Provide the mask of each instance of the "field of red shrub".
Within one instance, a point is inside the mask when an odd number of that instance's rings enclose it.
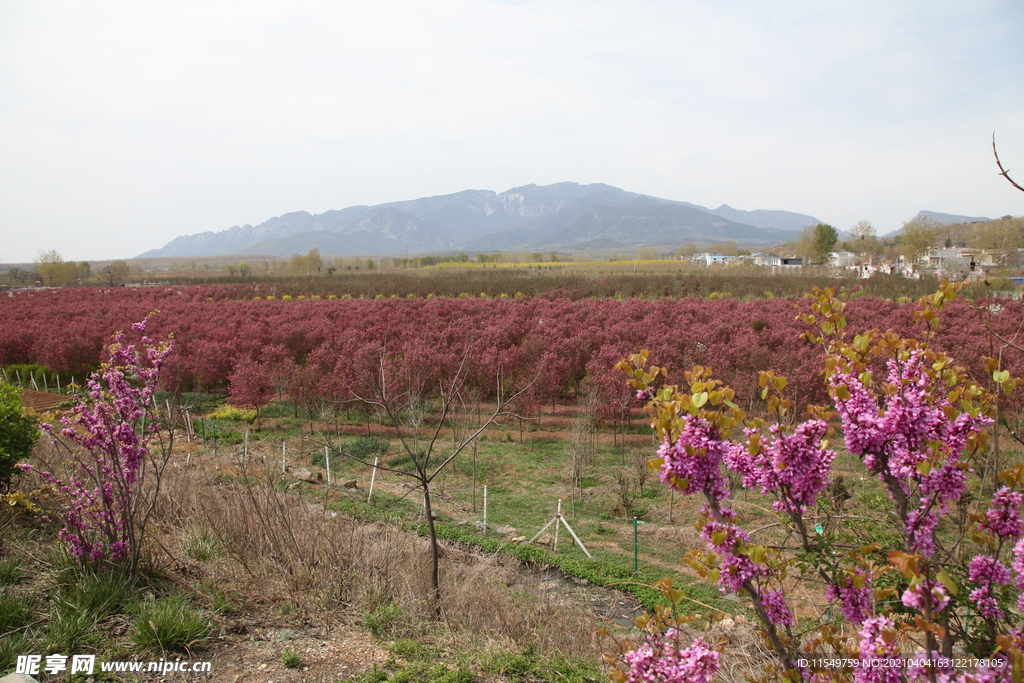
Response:
[[[350,397],[362,374],[380,363],[382,346],[387,348],[387,361],[418,387],[432,388],[461,364],[468,346],[466,386],[483,399],[494,397],[500,380],[503,390],[524,386],[540,374],[528,393],[534,405],[578,393],[586,381],[599,392],[601,408],[609,418],[627,398],[623,381],[611,366],[625,355],[641,348],[650,349],[652,362],[669,368],[675,376],[694,365],[713,366],[717,376],[733,386],[742,402],[752,402],[758,370],[772,368],[789,377],[791,397],[800,404],[827,401],[822,378],[822,350],[799,337],[806,327],[795,318],[809,306],[805,300],[771,299],[747,301],[697,298],[646,300],[544,298],[272,300],[239,299],[237,288],[197,287],[44,290],[14,292],[0,298],[0,365],[35,362],[63,374],[81,377],[96,366],[109,335],[156,310],[150,329],[159,337],[175,337],[177,350],[166,381],[170,389],[226,391],[233,379],[256,376],[286,389],[291,396],[342,401]],[[1022,304],[1004,300],[990,313],[959,299],[946,310],[935,341],[980,378],[982,356],[998,354],[999,346],[984,328],[986,318],[1001,335],[1012,336],[1024,320]],[[849,330],[892,329],[904,335],[914,335],[913,305],[866,297],[848,301]],[[1009,348],[1004,354],[1005,366],[1016,376],[1024,374],[1023,354]]]

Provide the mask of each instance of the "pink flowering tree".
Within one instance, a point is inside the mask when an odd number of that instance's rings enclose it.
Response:
[[[946,355],[927,344],[944,304],[957,296],[957,289],[944,283],[938,294],[925,298],[916,318],[927,326],[922,341],[874,330],[849,338],[841,301],[830,290],[818,291],[804,320],[815,327],[805,338],[826,348],[825,377],[836,412],[812,406],[808,420],[798,421],[785,395],[786,379],[768,371],[758,377],[769,419],[749,419],[733,401],[735,393],[713,378],[710,368],[697,367],[685,374],[686,386],[662,385],[665,369],[648,365],[648,351],[630,356],[618,365],[647,406],[662,447],[649,463],[668,487],[705,499],[698,525],[705,548],[688,555],[688,564],[726,593],[742,593],[750,600],[776,664],[768,676],[790,681],[852,680],[858,683],[1020,681],[1024,664],[1024,632],[1019,625],[1024,604],[1023,464],[1002,472],[995,492],[983,477],[995,398]],[[835,452],[828,447],[834,417],[840,421],[845,446],[883,486],[894,512],[884,518],[892,543],[862,542],[843,516],[830,516],[818,499],[829,484]],[[639,648],[630,649],[612,666],[617,681],[706,681],[718,663],[702,640],[682,648],[672,619],[657,615],[642,622],[650,636]],[[726,469],[742,476],[743,486],[768,496],[788,533],[784,541],[762,540],[744,526],[744,516],[730,496]],[[813,631],[797,628],[791,592],[801,582],[815,583],[842,619],[827,620]],[[999,665],[970,670],[954,666],[954,654],[964,652]],[[963,506],[971,492],[966,525],[951,523],[954,506]],[[822,659],[860,661],[860,666],[819,665]],[[997,366],[992,373],[997,385],[1014,381]]]
[[[170,455],[173,433],[160,427],[153,399],[160,373],[173,349],[173,342],[156,343],[145,334],[149,317],[131,327],[140,337],[134,344],[125,333],[117,332],[108,348],[109,358],[87,382],[87,396],[78,399],[78,403],[61,417],[61,427],[43,423],[42,428],[52,436],[58,458],[47,465],[23,465],[23,469],[35,471],[48,486],[52,511],[64,523],[59,535],[70,554],[82,563],[103,563],[119,565],[132,572],[138,567],[143,537],[159,491],[160,477]]]

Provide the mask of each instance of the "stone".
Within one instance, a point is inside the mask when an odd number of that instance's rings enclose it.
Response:
[[[37,679],[22,673],[11,673],[0,678],[0,683],[38,683]]]
[[[343,487],[351,489],[358,489],[357,480],[354,479],[344,482]]]
[[[518,530],[510,526],[499,526],[496,530],[497,533],[503,535],[514,535]]]

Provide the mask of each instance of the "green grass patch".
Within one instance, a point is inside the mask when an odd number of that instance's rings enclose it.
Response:
[[[17,584],[27,576],[27,571],[23,568],[19,559],[13,555],[0,560],[0,585],[7,586]]]
[[[282,651],[281,658],[281,662],[286,668],[297,669],[302,666],[302,657],[298,652],[291,648],[286,648]]]
[[[210,629],[208,617],[190,603],[184,595],[173,594],[153,601],[140,603],[136,610],[137,615],[132,632],[132,641],[142,648],[154,652],[186,652],[206,639]]]

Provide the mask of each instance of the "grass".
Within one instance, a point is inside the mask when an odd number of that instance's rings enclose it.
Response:
[[[224,551],[223,546],[213,530],[205,526],[192,526],[187,529],[182,540],[182,551],[190,558],[200,562],[206,562],[222,556]]]
[[[150,602],[142,602],[138,607],[131,640],[141,647],[154,653],[173,652],[187,653],[192,648],[205,640],[210,630],[209,619],[184,596],[180,594],[172,594]]]
[[[0,585],[5,586],[15,585],[21,581],[27,576],[27,572],[22,566],[18,557],[10,556],[0,560]]]
[[[373,637],[380,639],[394,632],[401,624],[403,613],[401,608],[397,605],[393,603],[388,603],[364,615],[363,620],[363,624]]]

